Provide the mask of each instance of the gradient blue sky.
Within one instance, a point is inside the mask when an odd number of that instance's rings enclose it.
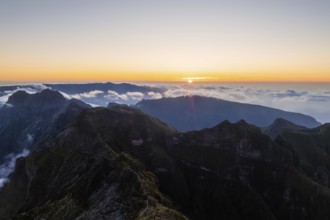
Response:
[[[330,1],[313,0],[247,0],[217,1],[207,0],[201,1],[191,0],[187,1],[126,0],[115,1],[85,0],[59,0],[53,1],[1,0],[0,5],[0,81],[59,81],[74,80],[78,81],[91,80],[95,81],[110,80],[167,80],[172,81],[192,77],[214,81],[330,81]]]

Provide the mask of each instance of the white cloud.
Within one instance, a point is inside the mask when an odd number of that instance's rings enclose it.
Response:
[[[64,97],[65,98],[68,100],[74,98],[69,95],[63,92],[59,91]]]
[[[326,89],[314,89],[280,88],[254,88],[253,86],[245,85],[246,86],[234,85],[225,86],[221,85],[198,85],[193,87],[181,86],[174,86],[168,87],[168,90],[164,94],[165,97],[174,97],[190,95],[197,95],[217,98],[230,101],[254,104],[276,108],[288,111],[297,112],[313,116],[322,123],[330,122],[330,116],[329,112],[330,106],[330,91]]]
[[[120,94],[114,91],[111,90],[110,89],[105,97],[112,101],[117,102],[117,101],[121,102],[124,101],[128,101],[128,96],[125,94]]]
[[[18,154],[10,154],[5,157],[5,161],[4,163],[0,165],[0,189],[7,181],[8,183],[8,176],[12,173],[15,168],[15,164],[17,159],[21,157],[25,157],[29,154],[29,150],[25,149],[20,153]]]
[[[110,89],[105,97],[110,102],[117,102],[121,104],[134,104],[144,99],[145,95],[144,93],[140,92],[129,92],[122,94],[120,94],[114,91],[111,90]]]
[[[146,99],[159,99],[163,97],[164,96],[160,93],[154,92],[149,92],[146,94],[148,95],[143,98]]]
[[[98,95],[103,94],[104,94],[104,92],[99,90],[95,90],[93,91],[82,93],[71,95],[70,97],[77,99],[88,98],[86,99],[96,98]]]
[[[16,89],[12,90],[9,90],[3,91],[1,96],[0,97],[0,106],[4,105],[7,101],[9,97],[13,94],[18,91],[24,91],[30,94],[35,94],[33,93],[39,92],[43,90],[48,88],[48,87],[42,84],[30,84],[32,85],[21,86],[17,86]]]
[[[126,94],[129,100],[137,101],[141,101],[144,97],[144,94],[140,92],[127,92]]]

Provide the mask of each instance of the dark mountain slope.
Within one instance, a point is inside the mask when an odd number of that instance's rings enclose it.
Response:
[[[66,218],[80,218],[84,219],[99,218],[143,219],[147,214],[153,220],[159,215],[164,219],[184,218],[182,214],[171,209],[175,207],[193,219],[281,219],[285,220],[294,219],[325,220],[330,218],[330,189],[314,181],[299,168],[298,158],[287,141],[274,142],[267,136],[262,134],[259,128],[240,121],[234,124],[226,121],[210,129],[185,133],[177,133],[158,120],[126,106],[115,106],[111,108],[99,108],[82,110],[74,125],[64,130],[45,148],[34,152],[26,158],[18,161],[15,171],[9,181],[0,192],[0,216],[11,214],[17,217],[38,218],[46,218],[53,214],[57,219]],[[155,178],[150,172],[158,177],[161,194],[158,190]],[[163,194],[168,195],[173,204],[166,199]]]
[[[30,149],[42,145],[47,138],[52,136],[65,127],[72,123],[77,115],[85,108],[90,108],[90,106],[78,100],[67,100],[58,92],[50,90],[46,90],[35,94],[29,94],[23,91],[19,91],[10,96],[5,106],[0,109],[0,163],[5,155],[12,153],[18,153],[25,149]]]
[[[186,131],[197,130],[214,126],[222,121],[227,120],[234,122],[244,119],[249,123],[254,124],[260,127],[264,127],[269,125],[277,118],[283,118],[299,125],[310,127],[316,127],[320,125],[314,118],[298,113],[293,113],[267,107],[255,105],[232,102],[213,98],[197,96],[184,96],[186,97],[170,98],[165,98],[154,100],[144,100],[136,104],[136,107],[146,113],[158,118],[180,131]]]
[[[182,214],[170,208],[172,203],[158,191],[158,181],[152,173],[145,171],[142,164],[124,152],[138,152],[141,157],[153,158],[147,154],[142,156],[143,151],[149,152],[153,142],[164,141],[166,136],[173,132],[158,120],[147,117],[140,113],[128,108],[112,109],[97,108],[83,111],[74,126],[65,130],[59,134],[53,144],[46,148],[34,152],[26,158],[19,160],[9,182],[0,192],[0,216],[13,215],[14,219],[24,217],[28,219],[44,218],[57,219],[179,219],[186,219]],[[140,145],[140,140],[144,140],[143,146]],[[137,150],[141,148],[142,152]]]
[[[288,147],[292,151],[295,156],[297,165],[298,165],[300,170],[315,181],[320,183],[325,186],[330,187],[330,124],[325,124],[321,126],[313,129],[295,130],[288,130],[283,132],[276,138],[276,142]]]
[[[178,165],[185,175],[189,193],[189,200],[186,204],[190,205],[190,210],[194,210],[192,215],[197,219],[317,219],[329,219],[330,211],[326,208],[330,201],[330,190],[312,181],[295,167],[294,157],[290,150],[275,143],[266,136],[262,135],[259,129],[242,121],[235,124],[226,121],[215,127],[200,131],[174,135],[169,147],[170,155],[178,161]]]
[[[307,129],[306,127],[300,126],[293,123],[287,120],[280,118],[278,118],[270,125],[264,128],[262,128],[262,132],[267,135],[273,139],[277,137],[280,134],[287,131],[302,131]]]

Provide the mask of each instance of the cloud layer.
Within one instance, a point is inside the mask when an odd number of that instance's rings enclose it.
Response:
[[[0,93],[0,107],[6,103],[9,97],[10,96],[16,92],[22,90],[20,91],[24,91],[30,94],[36,93],[48,88],[48,87],[42,84],[29,84],[31,85],[17,86],[13,86],[13,89],[9,90],[1,90]]]
[[[309,89],[293,88],[288,86],[288,88],[256,88],[250,85],[243,85],[245,86],[235,85],[224,86],[216,85],[198,85],[193,87],[189,86],[170,87],[164,94],[165,97],[175,97],[185,95],[198,95],[212,97],[237,102],[255,104],[276,108],[288,111],[297,112],[313,116],[322,123],[330,122],[330,116],[329,112],[330,106],[330,88],[313,88]]]
[[[106,106],[110,102],[115,102],[121,104],[133,105],[144,99],[158,99],[164,97],[174,97],[190,95],[198,95],[217,98],[231,101],[255,104],[276,108],[288,111],[297,112],[313,116],[319,121],[323,123],[330,122],[330,116],[329,112],[330,106],[330,86],[324,85],[319,85],[307,86],[291,84],[284,85],[280,84],[254,84],[194,84],[196,85],[186,84],[146,84],[146,86],[155,86],[161,88],[161,92],[143,92],[131,91],[124,93],[120,93],[112,90],[104,91],[96,90],[70,95],[60,91],[67,99],[76,98],[94,106]],[[13,90],[0,92],[0,105],[5,103],[10,95],[19,90],[24,90],[29,93],[35,93],[48,87],[41,84],[35,84],[28,87],[18,87]]]

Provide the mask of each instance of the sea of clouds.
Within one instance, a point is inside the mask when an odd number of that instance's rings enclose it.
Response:
[[[330,122],[330,116],[329,112],[330,106],[330,84],[328,88],[325,83],[319,87],[316,85],[306,87],[302,86],[298,87],[293,84],[275,86],[264,85],[260,84],[256,86],[252,84],[233,84],[229,85],[221,84],[158,84],[152,85],[150,84],[146,86],[155,86],[161,88],[163,92],[156,92],[150,91],[145,93],[134,91],[129,91],[125,93],[120,93],[112,90],[104,91],[96,90],[75,94],[67,94],[60,91],[68,100],[72,98],[81,100],[93,106],[107,106],[108,103],[113,102],[121,104],[133,105],[144,99],[159,99],[165,97],[175,97],[191,95],[197,95],[217,98],[237,102],[255,104],[276,108],[288,111],[297,112],[312,116],[322,123]],[[47,88],[44,84],[34,84],[29,86],[19,87],[12,90],[0,91],[0,105],[5,104],[9,96],[19,90],[24,90],[29,93],[35,93]]]
[[[239,85],[221,86],[215,86],[201,85],[197,86],[173,87],[168,89],[164,94],[165,97],[175,97],[183,95],[198,95],[216,98],[231,101],[245,103],[260,105],[271,107],[287,111],[297,112],[312,116],[322,123],[330,122],[330,116],[329,112],[330,106],[330,84],[328,88],[324,86],[319,88],[315,87],[307,89],[297,88],[282,88],[256,88],[248,85],[243,86]]]

